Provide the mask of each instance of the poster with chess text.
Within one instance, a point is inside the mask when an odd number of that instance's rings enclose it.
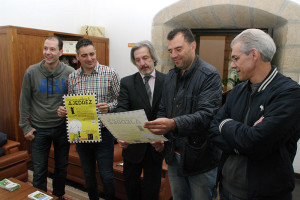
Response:
[[[100,130],[99,125],[100,125],[99,120],[97,116],[98,108],[96,108],[97,100],[96,95],[92,94],[70,94],[63,96],[64,101],[64,105],[67,110],[67,125],[68,139],[70,143],[100,142],[101,140],[101,135],[99,131]]]

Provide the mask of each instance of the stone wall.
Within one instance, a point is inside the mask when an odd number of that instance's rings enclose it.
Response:
[[[161,60],[156,68],[166,74],[173,66],[167,48],[167,35],[169,31],[178,26],[185,26],[191,28],[205,29],[214,28],[220,29],[225,28],[273,28],[273,34],[274,40],[277,46],[277,52],[273,60],[273,64],[277,65],[280,71],[284,74],[299,82],[300,72],[300,6],[297,4],[288,0],[263,0],[259,1],[255,0],[182,0],[158,12],[154,19],[152,26],[152,41]]]

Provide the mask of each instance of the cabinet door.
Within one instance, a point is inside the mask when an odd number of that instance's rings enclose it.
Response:
[[[48,35],[33,35],[23,34],[22,32],[18,32],[18,34],[16,44],[15,55],[17,55],[16,62],[17,60],[17,66],[16,71],[19,75],[19,80],[18,85],[21,86],[22,84],[23,77],[26,70],[29,66],[40,62],[43,60],[43,49],[44,41],[47,36]]]
[[[14,83],[13,78],[13,72],[11,54],[11,47],[10,43],[11,39],[10,32],[8,28],[0,28],[0,85],[1,96],[0,103],[1,101],[0,108],[0,131],[8,134],[8,139],[16,140],[15,134],[17,126],[14,121],[16,108],[14,104],[13,87]]]
[[[96,51],[97,59],[100,64],[104,65],[109,66],[109,39],[107,38],[103,38],[88,36],[86,36],[84,37],[90,39],[93,43],[95,47]]]
[[[52,34],[48,32],[28,29],[23,29],[19,28],[21,29],[17,29],[17,34],[14,40],[13,50],[14,60],[14,71],[15,77],[14,81],[15,87],[15,99],[16,105],[17,121],[17,125],[19,121],[19,105],[18,107],[19,102],[21,89],[24,75],[27,68],[31,65],[41,62],[43,59],[43,47],[45,38]],[[30,152],[30,143],[26,141],[20,128],[18,128],[18,132],[17,139],[21,144],[21,149],[26,149]]]

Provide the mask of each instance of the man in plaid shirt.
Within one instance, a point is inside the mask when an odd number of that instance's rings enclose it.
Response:
[[[76,49],[77,53],[76,58],[81,63],[81,67],[71,74],[70,74],[68,82],[68,94],[77,94],[96,93],[98,101],[97,108],[103,113],[113,112],[116,108],[119,91],[119,78],[117,73],[110,67],[99,64],[96,59],[96,51],[92,42],[88,39],[82,39],[77,42]],[[105,195],[105,199],[114,199],[115,191],[115,184],[113,174],[113,162],[114,138],[100,121],[101,129],[102,141],[93,143],[76,143],[76,149],[80,158],[81,164],[83,168],[89,199],[94,200],[98,200],[99,196],[97,186],[96,171],[96,167],[95,163],[97,162]],[[66,116],[67,112],[65,108],[61,106],[57,109],[58,116],[62,117]]]

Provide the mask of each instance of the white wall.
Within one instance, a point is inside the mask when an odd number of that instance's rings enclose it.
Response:
[[[153,17],[161,10],[170,5],[177,2],[179,0],[153,0],[149,1],[133,0],[115,0],[109,1],[105,0],[52,0],[48,1],[44,0],[0,0],[0,26],[7,25],[11,25],[32,28],[55,31],[79,34],[81,33],[81,26],[87,25],[94,26],[101,26],[105,27],[106,37],[110,39],[110,66],[116,69],[121,78],[137,71],[135,66],[130,61],[130,48],[127,43],[134,43],[146,39],[151,41],[151,29]]]
[[[137,71],[134,65],[130,61],[130,50],[127,43],[134,43],[146,39],[151,41],[151,28],[153,17],[161,10],[170,5],[180,0],[151,0],[146,1],[140,0],[113,0],[111,1],[105,0],[19,0],[0,0],[0,26],[9,25],[48,30],[79,34],[82,26],[86,25],[95,26],[101,26],[105,27],[106,37],[110,39],[110,66],[116,69],[121,78]],[[300,174],[300,142],[299,142],[297,155],[294,162],[295,172]],[[300,0],[292,0],[294,1],[300,4]]]

